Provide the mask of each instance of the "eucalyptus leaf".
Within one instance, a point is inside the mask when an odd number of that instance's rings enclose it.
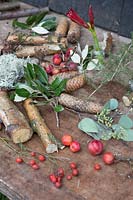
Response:
[[[122,115],[118,123],[124,128],[127,129],[129,129],[133,127],[133,120],[132,120],[126,115]]]
[[[78,125],[78,128],[84,132],[98,133],[98,130],[97,123],[93,120],[89,118],[85,118],[81,120]]]
[[[56,112],[60,112],[64,110],[63,106],[61,105],[56,105],[54,108],[55,113]]]
[[[126,131],[127,135],[128,136],[124,138],[124,141],[133,141],[133,129],[127,129]]]
[[[109,100],[104,106],[105,110],[106,109],[114,110],[118,108],[118,103],[117,99],[112,98],[112,99]]]

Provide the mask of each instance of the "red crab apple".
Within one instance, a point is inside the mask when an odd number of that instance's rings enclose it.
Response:
[[[72,142],[72,140],[73,140],[71,135],[67,134],[66,134],[62,136],[61,140],[63,145],[68,146],[70,146]]]
[[[56,65],[60,65],[62,61],[62,58],[60,54],[55,54],[53,57],[53,63]]]
[[[99,140],[95,140],[95,139],[91,141],[88,143],[88,151],[94,156],[101,154],[103,150],[103,143]]]
[[[77,141],[73,141],[70,146],[70,150],[75,153],[76,152],[80,151],[81,147],[80,148],[80,143]]]
[[[103,156],[103,160],[105,164],[109,165],[113,163],[115,158],[114,154],[111,152],[105,152]]]

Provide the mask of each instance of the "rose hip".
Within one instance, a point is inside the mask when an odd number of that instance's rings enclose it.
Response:
[[[63,168],[59,168],[57,172],[58,176],[63,177],[64,175],[64,169]]]
[[[36,156],[36,153],[34,152],[29,153],[32,155],[30,156],[34,156],[32,157]]]
[[[32,167],[34,170],[38,170],[39,169],[39,165],[37,164],[33,164]]]
[[[74,176],[78,176],[79,174],[79,173],[78,169],[73,169],[72,172],[73,177]]]
[[[51,174],[50,173],[49,178],[52,183],[56,183],[57,179],[58,178],[54,175],[56,174]]]
[[[97,163],[94,165],[94,169],[97,170],[101,170],[101,165]]]
[[[23,162],[23,159],[19,157],[17,159],[16,157],[16,161],[19,165],[20,164]]]
[[[63,185],[59,182],[56,182],[55,185],[56,188],[59,188]]]
[[[67,180],[71,180],[72,179],[72,175],[70,174],[71,175],[67,175],[66,179],[67,177]]]
[[[29,163],[31,166],[35,164],[36,164],[35,160],[30,160]]]
[[[72,169],[76,169],[77,167],[76,163],[72,162],[71,164],[70,162],[70,168]]]
[[[38,159],[42,162],[46,160],[45,156],[41,155],[40,156],[39,154]]]

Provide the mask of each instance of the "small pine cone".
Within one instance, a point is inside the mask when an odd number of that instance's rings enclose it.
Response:
[[[55,80],[56,76],[57,77],[64,79],[69,79],[79,74],[79,72],[77,71],[71,71],[69,72],[70,71],[66,72],[59,73],[50,77],[49,79],[49,83],[50,83]]]
[[[98,103],[91,102],[83,100],[73,96],[63,93],[62,93],[59,98],[59,100],[58,98],[60,104],[64,106],[74,110],[77,111],[81,112],[94,113],[92,114],[98,113],[102,110],[102,106]]]
[[[77,76],[76,76],[68,80],[66,84],[66,92],[71,92],[76,90],[82,87],[83,85],[84,87],[85,82],[86,82],[84,74],[82,74]]]
[[[76,41],[79,41],[80,37],[80,26],[76,23],[72,21],[71,20],[69,30],[67,36],[68,43],[69,42],[73,44],[78,42]]]

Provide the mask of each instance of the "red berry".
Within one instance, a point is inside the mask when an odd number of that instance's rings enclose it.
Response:
[[[59,182],[56,182],[55,185],[56,188],[59,188],[63,185]]]
[[[72,142],[72,140],[73,140],[71,135],[67,134],[66,134],[62,136],[61,140],[63,145],[68,146],[70,146]]]
[[[112,152],[106,152],[105,154],[104,152],[103,159],[104,163],[108,165],[112,164],[114,161],[115,157]]]
[[[63,177],[64,175],[64,169],[63,168],[59,168],[57,172],[59,174],[57,175]]]
[[[103,143],[99,140],[94,140],[96,139],[92,140],[92,141],[88,143],[88,151],[94,156],[101,154],[103,150]]]
[[[101,165],[97,163],[94,165],[94,169],[97,170],[101,170]]]
[[[70,174],[71,175],[67,175],[67,180],[71,180],[72,179],[72,175]]]
[[[72,172],[73,177],[74,176],[78,176],[79,174],[79,173],[78,169],[73,169]]]
[[[55,174],[51,174],[50,173],[49,178],[52,183],[56,183],[57,182],[57,178],[56,178]]]
[[[41,155],[39,155],[38,158],[40,161],[45,161],[46,160],[45,156]]]
[[[32,167],[34,170],[38,170],[39,169],[39,165],[37,164],[33,164]]]
[[[35,152],[31,152],[31,156],[34,156],[32,157],[36,156],[36,153]]]
[[[16,157],[16,162],[20,164],[23,162],[23,159],[19,157],[17,159]]]
[[[53,57],[53,63],[56,65],[60,65],[60,64],[62,61],[61,55],[59,54],[55,54]]]
[[[80,151],[80,143],[77,141],[73,141],[70,146],[70,150],[75,153],[76,152]]]
[[[52,70],[52,75],[56,75],[56,74],[60,73],[60,69],[54,68]]]
[[[73,70],[77,70],[78,65],[76,64],[78,63],[70,62],[69,61],[68,68],[68,69],[72,71]]]
[[[76,163],[72,162],[71,164],[70,162],[70,168],[72,169],[76,169],[77,167]]]
[[[54,65],[49,65],[45,67],[45,69],[47,73],[48,74],[52,74],[52,71],[54,67],[52,66]]]
[[[62,178],[63,177],[59,176],[57,178],[57,182],[61,182]]]
[[[36,164],[35,160],[30,160],[29,163],[31,166],[35,164]]]

